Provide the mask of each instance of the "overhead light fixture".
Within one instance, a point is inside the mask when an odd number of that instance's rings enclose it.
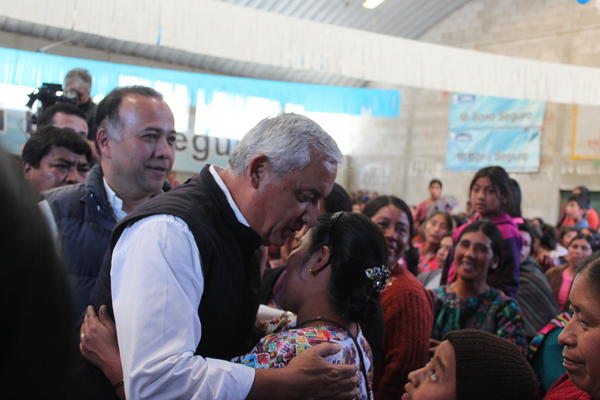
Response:
[[[374,9],[383,3],[386,0],[365,0],[362,4],[363,7],[369,9]]]

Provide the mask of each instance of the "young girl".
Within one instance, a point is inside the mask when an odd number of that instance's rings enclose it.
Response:
[[[441,267],[427,272],[423,272],[418,275],[417,278],[423,285],[427,289],[431,290],[439,288],[443,270]],[[437,265],[443,267],[449,254],[454,246],[454,242],[451,233],[447,233],[442,238],[438,249],[435,256]]]
[[[437,211],[430,215],[425,222],[423,231],[424,241],[422,245],[418,248],[419,252],[419,262],[418,267],[420,273],[432,271],[440,268],[444,264],[438,264],[436,254],[442,239],[452,228],[452,218],[445,212]]]
[[[546,273],[550,285],[558,301],[559,311],[567,311],[567,301],[572,282],[575,276],[577,270],[585,258],[589,257],[593,252],[592,248],[593,244],[590,236],[579,234],[571,240],[568,246],[568,253],[566,257],[566,264],[556,267],[550,268]]]
[[[512,188],[509,176],[503,168],[498,166],[492,166],[478,170],[470,184],[470,201],[475,212],[474,216],[469,220],[468,224],[483,219],[490,221],[500,230],[503,240],[502,253],[498,267],[488,275],[488,283],[492,286],[503,291],[508,296],[515,297],[518,288],[522,241],[518,229],[510,215],[513,211],[513,201]],[[456,278],[456,266],[447,261],[442,279],[442,283],[452,283]],[[457,229],[454,234],[455,243],[467,224]],[[452,255],[449,259],[453,259]]]

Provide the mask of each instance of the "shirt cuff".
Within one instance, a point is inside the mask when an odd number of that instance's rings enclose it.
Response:
[[[248,395],[253,384],[255,376],[255,371],[253,368],[223,360],[210,358],[206,358],[208,369],[213,371],[220,370],[229,372],[228,375],[232,382],[223,382],[224,384],[231,383],[228,387],[235,388],[235,397],[239,396],[240,399],[245,399]]]

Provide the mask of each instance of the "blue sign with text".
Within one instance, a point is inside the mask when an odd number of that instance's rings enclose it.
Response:
[[[452,171],[467,171],[476,170],[491,165],[499,165],[509,171],[522,172],[534,172],[539,169],[541,128],[545,110],[545,102],[501,98],[461,94],[456,94],[452,96],[449,114],[449,134],[445,168]]]

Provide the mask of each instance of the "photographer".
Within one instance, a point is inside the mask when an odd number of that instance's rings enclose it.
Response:
[[[89,129],[88,136],[88,140],[95,140],[95,124],[94,122],[97,105],[91,100],[90,93],[92,85],[92,78],[87,70],[79,68],[74,68],[67,73],[64,80],[64,89],[65,93],[72,91],[77,92],[79,100],[77,105],[80,110],[83,111],[86,117]]]

